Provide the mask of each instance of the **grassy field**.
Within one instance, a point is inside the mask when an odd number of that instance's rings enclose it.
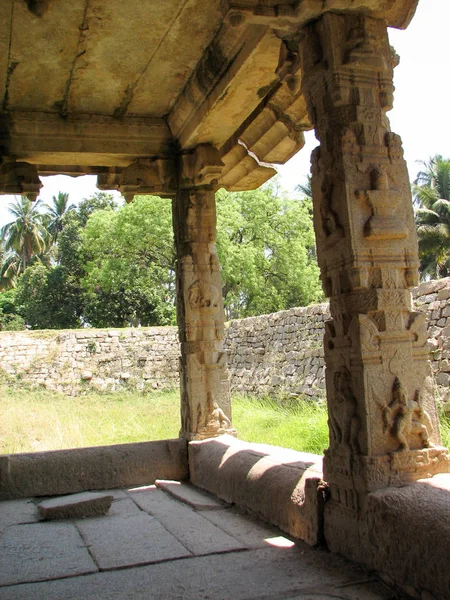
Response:
[[[179,391],[143,394],[137,393],[90,394],[77,397],[68,397],[60,394],[42,390],[30,390],[2,385],[0,389],[0,454],[17,453],[174,438],[179,434]],[[299,401],[279,402],[269,399],[258,400],[253,398],[235,397],[233,401],[233,422],[242,440],[271,444],[321,454],[328,444],[327,415],[324,405]],[[440,418],[443,440],[447,446],[450,442],[450,416]]]

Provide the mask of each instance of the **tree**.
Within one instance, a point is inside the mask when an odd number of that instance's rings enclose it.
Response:
[[[60,329],[81,327],[80,308],[77,288],[73,286],[67,278],[67,274],[61,266],[47,267],[39,262],[27,268],[19,280],[17,286],[16,304],[21,315],[31,329]]]
[[[63,230],[64,217],[68,212],[73,210],[76,208],[74,204],[69,204],[69,194],[67,193],[59,192],[57,196],[52,196],[52,205],[44,204],[47,211],[45,215],[46,225],[47,230],[55,242],[57,240],[58,234]]]
[[[275,184],[269,184],[255,191],[231,194],[222,190],[217,194],[218,234],[217,246],[222,270],[224,305],[228,318],[237,318],[273,312],[295,306],[304,306],[322,297],[318,269],[314,256],[314,237],[312,224],[310,200],[291,200],[278,190]]]
[[[296,191],[302,193],[304,198],[312,201],[312,179],[311,175],[307,174],[307,180],[305,184],[298,184],[295,188]]]
[[[4,258],[0,273],[4,287],[14,287],[18,277],[33,262],[42,258],[49,247],[49,236],[42,219],[42,215],[39,211],[41,204],[39,200],[33,203],[27,197],[20,197],[8,206],[10,213],[16,218],[1,228],[0,233],[5,251]]]
[[[171,204],[168,200],[155,197],[139,196],[133,203],[122,207],[115,211],[107,210],[95,211],[88,219],[82,237],[82,252],[85,259],[85,273],[81,281],[85,302],[85,317],[88,322],[97,327],[124,326],[131,324],[152,325],[163,325],[175,323],[175,258],[171,220]]]
[[[425,170],[419,172],[413,186],[414,202],[416,206],[415,217],[419,242],[419,248],[420,270],[422,278],[438,278],[448,276],[450,272],[450,159],[443,159],[441,155],[436,155],[424,164]]]

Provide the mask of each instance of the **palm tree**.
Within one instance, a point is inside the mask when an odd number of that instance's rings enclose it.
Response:
[[[295,187],[295,191],[300,192],[303,194],[304,198],[308,199],[312,199],[312,179],[311,175],[308,174],[306,183],[304,185],[300,184],[299,184]]]
[[[418,173],[417,177],[413,184],[414,203],[416,207],[415,218],[419,240],[419,247],[420,269],[422,279],[430,277],[437,278],[448,276],[450,272],[450,159],[444,159],[439,155],[435,155],[426,164],[424,161],[425,170]]]
[[[3,226],[0,230],[0,235],[5,253],[3,262],[0,271],[0,277],[2,282],[2,287],[14,287],[17,277],[33,262],[45,254],[49,247],[49,239],[47,231],[43,223],[42,216],[39,210],[41,201],[32,202],[26,197],[18,197],[8,207],[10,213],[15,217],[13,221]]]
[[[58,192],[58,195],[52,197],[53,205],[46,204],[44,205],[47,210],[45,217],[47,220],[47,230],[55,242],[58,235],[63,229],[63,218],[66,213],[76,208],[74,204],[69,204],[69,193]]]

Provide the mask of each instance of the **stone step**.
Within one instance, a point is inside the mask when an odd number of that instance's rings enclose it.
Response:
[[[227,505],[224,503],[205,492],[200,491],[193,486],[187,483],[182,483],[178,481],[166,480],[156,480],[155,485],[160,489],[164,491],[176,499],[188,505],[197,511],[214,510],[222,509]]]

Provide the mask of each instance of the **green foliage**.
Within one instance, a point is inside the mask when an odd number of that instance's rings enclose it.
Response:
[[[443,159],[441,155],[436,155],[424,164],[426,170],[419,172],[413,186],[414,201],[416,206],[415,217],[419,241],[420,272],[422,279],[431,278],[440,278],[450,275],[450,159]]]
[[[36,264],[27,268],[18,283],[16,301],[20,312],[31,329],[59,329],[80,327],[80,320],[78,294],[78,290],[71,285],[64,268],[58,266],[49,268],[41,264]]]
[[[295,306],[304,306],[320,299],[322,294],[319,282],[319,273],[315,258],[315,247],[310,200],[290,200],[272,184],[251,192],[228,193],[221,190],[217,195],[218,234],[217,245],[222,271],[224,303],[228,318],[237,318],[273,312]]]
[[[30,328],[70,328],[85,323],[98,327],[137,325],[165,325],[175,323],[175,254],[173,242],[171,204],[168,200],[149,196],[139,197],[131,204],[118,207],[111,194],[99,193],[82,201],[77,209],[69,204],[68,195],[60,192],[43,216],[25,199],[17,200],[11,209],[17,218],[3,229],[3,239],[7,253],[3,262],[3,281],[8,285],[19,285],[13,313],[22,315]],[[313,302],[322,296],[315,257],[310,199],[290,200],[273,183],[253,192],[231,194],[222,190],[217,195],[218,227],[218,252],[221,263],[225,309],[229,319],[266,313]]]
[[[125,326],[130,324],[153,325],[174,324],[175,316],[174,296],[175,292],[175,257],[172,239],[170,202],[162,198],[140,196],[131,204],[123,206],[116,211],[104,210],[96,211],[88,220],[82,237],[83,251],[86,261],[82,284],[85,297],[85,319],[96,327],[115,326]]]
[[[3,247],[5,251],[0,272],[1,281],[3,289],[7,289],[16,285],[18,277],[23,273],[28,266],[39,260],[43,260],[50,247],[50,237],[46,228],[43,216],[39,211],[41,205],[40,201],[32,202],[27,197],[18,197],[8,207],[14,220],[3,226],[0,231]]]
[[[0,292],[0,329],[6,331],[10,331],[23,330],[25,327],[25,320],[17,312],[17,302],[16,297],[17,293],[15,288],[12,288],[6,291]]]
[[[67,193],[59,192],[57,196],[52,196],[52,205],[44,205],[47,210],[45,217],[45,222],[47,230],[55,242],[64,225],[64,216],[70,211],[76,209],[74,204],[69,204],[69,194]]]

